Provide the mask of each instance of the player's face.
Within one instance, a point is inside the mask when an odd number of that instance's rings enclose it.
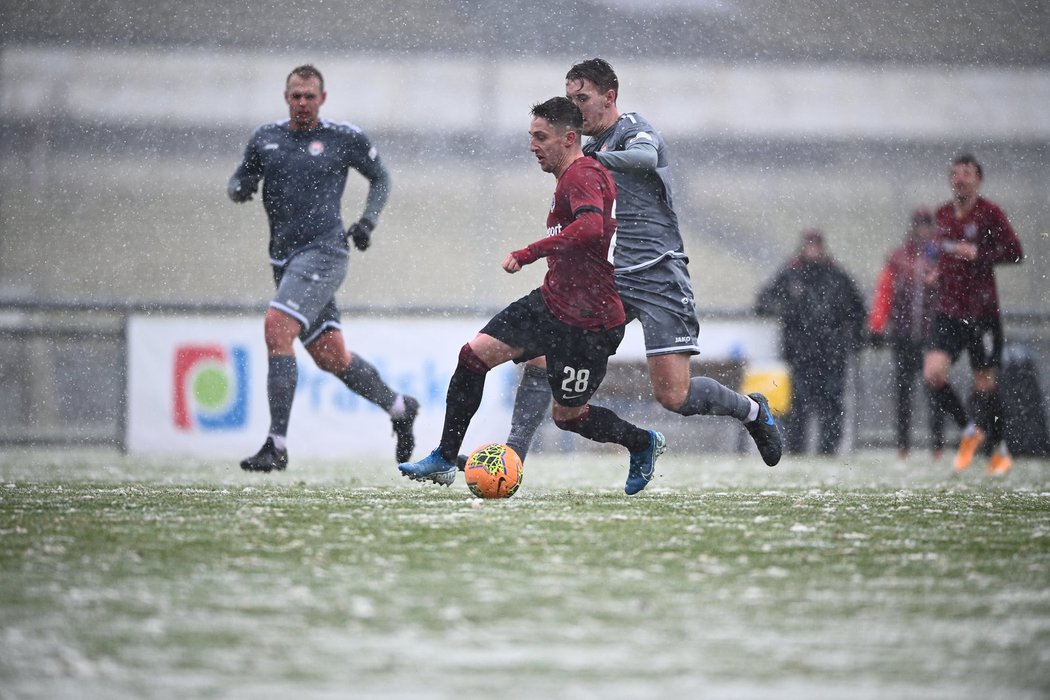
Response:
[[[530,125],[529,136],[530,134],[529,148],[536,158],[542,170],[560,175],[569,147],[568,133],[552,125],[547,120],[539,117],[534,117]]]
[[[816,261],[822,259],[824,252],[822,247],[819,243],[813,242],[805,242],[802,247],[800,252],[803,259],[812,261]]]
[[[613,91],[602,94],[595,85],[588,80],[566,80],[566,97],[575,103],[583,114],[584,122],[582,133],[589,136],[599,135],[612,124],[616,117],[615,99]]]
[[[289,114],[293,130],[300,130],[310,129],[318,125],[320,108],[326,98],[326,93],[322,91],[320,82],[316,77],[304,78],[293,74],[289,79],[284,96],[289,108]]]
[[[961,163],[952,166],[949,175],[950,185],[956,200],[967,201],[975,197],[979,188],[981,183],[981,179],[978,174],[976,166],[972,163]]]
[[[936,227],[930,224],[921,223],[916,225],[914,235],[918,241],[923,242],[933,240],[937,231]]]

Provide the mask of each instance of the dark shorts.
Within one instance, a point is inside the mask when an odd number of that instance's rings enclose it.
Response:
[[[928,349],[942,351],[948,354],[954,364],[964,350],[968,352],[970,365],[974,370],[1000,367],[1004,341],[1000,319],[964,320],[937,313],[932,327]]]
[[[335,294],[346,276],[348,265],[348,256],[343,252],[314,246],[296,253],[282,266],[272,266],[277,293],[269,305],[297,319],[302,326],[299,336],[305,347],[318,338],[327,328],[340,328],[340,316],[334,300]]]
[[[695,310],[695,304],[691,281],[685,260],[672,259],[634,273],[617,275],[617,286],[629,321],[638,320],[642,326],[647,356],[687,353],[693,355],[701,353],[698,344],[699,325]]]
[[[576,407],[585,405],[598,388],[606,375],[609,357],[615,353],[624,335],[623,325],[601,331],[590,331],[569,325],[557,319],[544,302],[538,289],[514,302],[493,317],[480,331],[512,347],[523,349],[523,354],[514,362],[522,362],[546,355],[548,379],[555,401],[562,406]]]

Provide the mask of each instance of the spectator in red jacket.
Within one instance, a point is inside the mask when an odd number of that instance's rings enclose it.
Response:
[[[958,471],[969,466],[977,449],[983,445],[991,457],[986,473],[1001,474],[1010,470],[1013,461],[1002,443],[1004,414],[997,384],[997,370],[1001,364],[1003,341],[1000,307],[994,272],[994,265],[1020,262],[1023,257],[1022,246],[1005,213],[998,205],[978,194],[984,177],[982,167],[973,155],[964,154],[955,158],[950,168],[949,179],[953,197],[936,211],[938,263],[938,301],[923,369],[924,377],[935,403],[956,420],[962,432],[954,467]],[[949,369],[965,349],[968,353],[974,381],[973,414],[971,418],[948,381]]]
[[[922,206],[913,212],[902,244],[892,251],[878,276],[868,323],[869,333],[878,346],[888,341],[893,353],[896,396],[896,443],[902,460],[908,456],[911,442],[911,424],[914,388],[921,375],[925,342],[931,325],[936,295],[936,253],[934,217],[930,209]],[[935,457],[939,457],[944,445],[944,414],[930,403],[931,448]]]

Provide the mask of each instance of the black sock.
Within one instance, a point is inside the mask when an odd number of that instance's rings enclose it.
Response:
[[[953,390],[950,384],[946,383],[938,389],[930,389],[930,396],[935,405],[937,406],[948,415],[952,417],[960,428],[964,428],[969,421],[966,411],[957,395]]]
[[[1004,433],[1002,421],[1003,413],[1001,400],[997,390],[987,392],[975,391],[973,395],[973,401],[976,424],[986,433],[986,439],[983,446],[986,453],[990,454],[992,448],[1002,441]]]
[[[1005,412],[1001,395],[997,388],[991,392],[990,403],[990,422],[989,424],[990,446],[995,446],[1002,442],[1005,438]]]
[[[441,453],[446,460],[454,463],[458,456],[466,431],[482,400],[486,376],[467,368],[461,363],[457,367],[450,381],[446,399],[446,410],[440,446]]]
[[[297,384],[297,363],[294,355],[279,355],[270,357],[268,363],[267,392],[271,418],[270,433],[279,436],[287,435],[291,409]]]
[[[338,378],[352,391],[388,412],[398,396],[381,378],[377,369],[358,355],[353,355],[350,363],[346,369]]]
[[[650,439],[649,432],[638,427],[624,420],[611,410],[600,406],[590,405],[580,417],[570,421],[555,422],[559,428],[576,433],[595,442],[620,444],[632,452],[648,448]]]

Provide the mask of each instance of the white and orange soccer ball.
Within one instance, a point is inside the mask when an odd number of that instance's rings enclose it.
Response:
[[[486,499],[509,498],[517,491],[521,484],[523,475],[523,466],[521,460],[513,449],[502,443],[489,443],[479,447],[471,453],[464,468],[464,476],[468,487],[475,496]]]

